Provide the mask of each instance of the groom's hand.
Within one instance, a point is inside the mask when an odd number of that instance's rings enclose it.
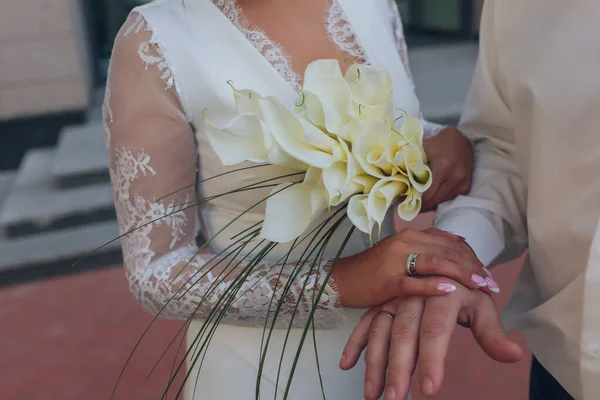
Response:
[[[471,329],[476,340],[481,347],[491,358],[500,362],[518,362],[522,356],[522,349],[507,338],[505,332],[501,326],[495,304],[489,294],[469,289],[457,284],[458,290],[450,295],[438,298],[399,298],[369,311],[357,326],[348,341],[340,365],[342,369],[349,369],[355,365],[363,349],[367,347],[366,361],[367,369],[365,379],[365,398],[370,399],[377,399],[385,389],[385,399],[404,399],[409,394],[411,377],[417,364],[418,354],[421,391],[428,396],[433,396],[438,393],[444,378],[444,364],[451,337],[457,322]],[[381,313],[382,310],[395,314],[394,320]]]
[[[468,192],[471,184],[474,161],[472,146],[459,130],[452,128],[446,128],[432,138],[425,139],[423,145],[434,177],[432,185],[424,194],[422,200],[422,211],[434,210],[438,204],[452,199]]]

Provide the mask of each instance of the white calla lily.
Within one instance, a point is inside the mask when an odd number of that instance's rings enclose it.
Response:
[[[395,163],[408,177],[413,187],[418,191],[422,193],[429,189],[432,183],[432,171],[426,163],[426,156],[423,147],[411,144],[407,144],[395,156]]]
[[[373,219],[369,217],[368,210],[368,195],[356,195],[350,198],[347,209],[347,214],[350,220],[356,228],[365,233],[371,235],[374,224]]]
[[[394,202],[399,198],[406,195],[410,190],[410,181],[405,177],[401,175],[396,175],[391,177],[380,179],[373,187],[368,196],[368,215],[378,224],[380,228],[386,215],[387,211]]]
[[[309,64],[305,73],[303,85],[303,98],[298,107],[308,121],[315,125],[325,129],[331,133],[336,133],[340,132],[343,126],[350,122],[351,117],[349,113],[351,96],[349,87],[341,72],[338,60],[318,60]]]
[[[424,129],[420,118],[412,116],[405,115],[404,118],[403,124],[400,129],[401,135],[405,138],[407,142],[416,145],[421,145],[422,143],[424,133]]]
[[[354,156],[350,151],[347,145],[343,139],[338,140],[344,152],[343,157],[338,159],[329,167],[323,170],[323,182],[328,193],[330,206],[336,206],[344,202],[352,195],[359,193],[363,190],[363,185],[357,183],[354,179],[363,172]]]
[[[366,121],[362,124],[363,129],[356,140],[353,147],[353,152],[362,169],[368,174],[378,178],[383,178],[392,174],[394,170],[394,166],[388,155],[392,132],[390,126],[380,121]]]
[[[345,77],[351,90],[353,107],[356,117],[363,119],[378,119],[390,124],[393,113],[392,101],[392,93],[393,83],[390,75],[387,71],[376,68],[372,66],[355,64],[348,68]]]
[[[327,210],[327,193],[321,178],[321,171],[313,166],[307,170],[303,183],[294,184],[290,183],[279,185],[272,190],[271,195],[266,202],[266,210],[260,236],[268,241],[283,243],[296,239],[304,232],[316,216]]]
[[[411,189],[407,194],[405,200],[397,206],[397,212],[400,218],[405,221],[412,221],[419,213],[421,209],[422,199],[422,193],[419,192],[413,189]]]
[[[372,176],[364,173],[354,176],[353,181],[357,184],[361,186],[362,190],[361,188],[362,193],[366,194],[370,193],[370,192],[374,186],[378,181],[378,178]]]
[[[272,137],[285,152],[300,161],[310,166],[321,168],[326,168],[332,165],[335,160],[332,154],[335,149],[339,151],[339,143],[307,121],[297,116],[283,105],[276,99],[272,97],[266,97],[258,100],[260,105],[264,124],[267,126]]]
[[[217,128],[205,115],[206,135],[212,147],[224,166],[230,166],[238,164],[245,161],[250,161],[260,163],[267,161],[269,157],[269,150],[267,144],[271,141],[269,131],[255,114],[240,114],[231,120],[228,124],[221,128]]]
[[[263,98],[263,96],[256,92],[248,89],[240,90],[233,86],[233,82],[228,82],[228,83],[232,90],[234,95],[234,99],[236,106],[236,111],[241,114],[247,113],[251,113],[257,115],[260,119],[261,115],[260,107],[258,103],[258,100]]]

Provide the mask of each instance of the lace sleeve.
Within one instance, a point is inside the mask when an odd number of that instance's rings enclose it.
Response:
[[[227,304],[223,323],[262,325],[269,314],[269,305],[273,297],[273,311],[280,298],[284,299],[278,320],[279,326],[288,323],[294,315],[294,325],[304,324],[307,320],[317,293],[325,284],[323,295],[318,301],[315,322],[319,327],[333,327],[342,316],[333,282],[324,282],[326,262],[295,275],[294,266],[269,264],[266,260],[255,266],[241,283],[233,280],[249,263],[242,258],[233,261],[206,253],[199,254],[195,239],[198,229],[197,209],[188,205],[196,199],[197,154],[193,131],[179,101],[176,76],[172,74],[164,55],[165,51],[141,15],[133,13],[117,37],[111,62],[104,111],[106,139],[111,157],[110,169],[116,207],[121,233],[131,232],[121,239],[126,273],[132,292],[147,311],[155,314],[165,307],[160,316],[171,318],[206,318],[232,285],[238,285],[237,295]],[[290,291],[283,291],[290,278],[292,283]]]
[[[396,0],[387,0],[390,8],[391,22],[396,44],[397,50],[410,80],[414,83],[411,72],[409,61],[408,53],[401,16]],[[424,137],[429,138],[433,137],[446,128],[446,126],[442,125],[426,120],[421,116],[424,129]]]

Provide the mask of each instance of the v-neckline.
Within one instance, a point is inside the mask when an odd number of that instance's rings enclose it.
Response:
[[[244,31],[259,34],[267,38],[272,45],[281,51],[281,56],[285,58],[288,64],[287,67],[292,73],[300,79],[302,78],[292,67],[291,60],[291,56],[282,45],[269,37],[264,30],[259,27],[246,28],[242,25],[233,21],[215,4],[214,0],[207,0],[227,21],[231,28],[238,32],[245,42],[254,49],[255,53],[262,59],[264,63],[268,64],[273,72],[278,75],[280,79],[298,95],[302,92],[303,86],[303,80],[299,81],[298,86],[288,80],[282,70],[281,71],[270,61],[261,52],[248,38]],[[370,57],[365,42],[361,39],[361,35],[358,31],[354,22],[348,14],[347,10],[349,6],[348,2],[341,0],[332,0],[329,10],[329,13],[336,5],[340,7],[343,14],[351,28],[363,53],[364,61],[369,64],[371,63]],[[347,52],[339,47],[334,41],[334,45],[341,51],[345,53]],[[232,5],[238,8],[237,1],[232,0]]]

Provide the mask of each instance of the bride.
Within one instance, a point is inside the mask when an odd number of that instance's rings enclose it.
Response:
[[[109,74],[104,111],[107,144],[111,155],[111,175],[121,232],[130,232],[122,241],[125,268],[131,291],[147,311],[168,318],[191,319],[187,334],[191,360],[197,357],[200,328],[220,297],[232,283],[220,265],[210,270],[211,260],[231,243],[231,237],[259,223],[264,217],[264,206],[246,213],[210,243],[208,251],[197,255],[196,237],[207,240],[267,194],[270,189],[250,191],[190,207],[195,200],[289,173],[284,168],[272,166],[238,171],[218,179],[205,180],[231,170],[223,166],[208,143],[202,112],[209,109],[211,117],[228,116],[235,110],[228,80],[240,88],[249,88],[291,104],[300,96],[303,70],[315,59],[337,59],[343,72],[353,63],[368,64],[390,71],[394,81],[394,103],[413,115],[421,115],[410,74],[401,21],[395,1],[379,0],[162,0],[134,9],[117,37]],[[324,287],[315,315],[315,341],[311,336],[304,345],[286,397],[292,399],[376,399],[383,390],[364,380],[364,364],[344,373],[337,365],[345,342],[365,309],[404,295],[442,295],[456,289],[442,277],[452,278],[473,289],[481,287],[481,265],[460,244],[461,238],[438,230],[425,233],[408,230],[395,234],[391,215],[382,230],[383,240],[375,247],[363,233],[354,233],[328,281],[324,279],[331,264],[325,260],[318,269],[293,276],[291,267],[275,265],[287,250],[275,250],[246,277],[240,292],[245,294],[226,309],[198,372],[199,361],[192,366],[185,390],[186,399],[248,399],[256,397],[261,345],[271,299],[280,300],[283,283],[291,282],[291,290],[284,296],[282,309],[263,364],[259,388],[263,398],[285,398],[294,357],[313,303],[313,295]],[[472,160],[470,145],[457,130],[425,122],[425,143],[436,182],[423,198],[426,209],[468,190]],[[333,237],[322,260],[333,259],[346,234]],[[417,270],[422,279],[409,275],[405,266],[411,253],[418,255]],[[301,245],[291,253],[290,263],[301,256]],[[169,299],[182,287],[186,295]],[[197,282],[189,279],[195,275],[203,277]],[[317,370],[323,378],[323,394]]]

